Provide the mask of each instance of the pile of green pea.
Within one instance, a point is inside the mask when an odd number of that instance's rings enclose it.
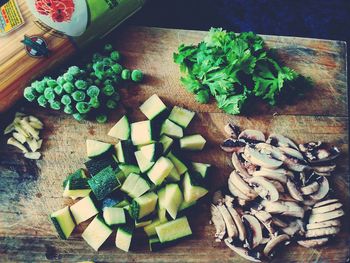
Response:
[[[120,63],[121,56],[119,52],[113,49],[112,44],[107,44],[101,53],[93,53],[92,62],[82,66],[72,66],[68,68],[66,72],[55,79],[50,77],[45,77],[41,80],[34,81],[31,86],[24,88],[24,97],[31,102],[36,102],[42,107],[48,107],[55,110],[63,110],[66,114],[71,114],[76,120],[91,119],[95,118],[98,123],[106,123],[108,112],[116,108],[120,97],[118,88],[122,82],[131,80],[135,82],[140,82],[143,78],[143,74],[140,70],[136,69],[132,71],[123,67]]]

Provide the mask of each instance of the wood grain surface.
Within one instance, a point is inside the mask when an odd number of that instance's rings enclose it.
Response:
[[[58,238],[48,219],[48,214],[62,207],[71,201],[62,197],[62,180],[69,173],[81,167],[85,159],[85,139],[91,138],[112,142],[116,142],[106,135],[114,123],[126,112],[130,114],[132,122],[144,119],[137,107],[152,94],[157,93],[168,106],[180,105],[196,111],[196,117],[186,133],[200,132],[208,140],[208,144],[203,152],[189,155],[192,160],[206,162],[215,165],[215,170],[211,177],[212,190],[224,185],[231,170],[230,156],[220,150],[219,144],[225,137],[223,126],[230,121],[244,128],[259,129],[266,133],[276,132],[286,135],[299,143],[315,140],[322,140],[338,146],[342,152],[337,169],[331,180],[335,196],[339,197],[344,204],[347,215],[349,215],[349,175],[346,48],[345,42],[272,36],[263,36],[269,46],[276,48],[287,65],[312,78],[316,84],[314,90],[303,100],[294,105],[270,109],[261,104],[250,116],[229,116],[218,110],[215,104],[201,105],[195,103],[192,95],[187,93],[179,82],[180,74],[178,67],[172,61],[172,54],[180,43],[196,43],[203,38],[205,32],[138,27],[119,28],[109,37],[112,44],[119,49],[125,58],[124,64],[131,68],[139,68],[147,74],[143,84],[122,89],[122,105],[113,114],[108,124],[100,124],[89,122],[78,123],[68,116],[54,111],[40,109],[24,103],[19,103],[12,111],[20,110],[37,115],[45,124],[43,151],[43,159],[36,162],[24,159],[16,149],[6,145],[3,137],[0,146],[0,262],[43,262],[47,261],[66,262],[75,262],[85,260],[102,262],[246,262],[221,243],[214,242],[214,227],[208,223],[210,218],[207,199],[201,203],[190,217],[190,221],[194,235],[175,246],[156,253],[150,253],[142,234],[135,238],[134,252],[124,253],[113,246],[114,234],[100,252],[94,252],[81,237],[81,233],[87,224],[80,225],[68,241],[63,241]],[[279,253],[273,262],[348,262],[350,254],[349,223],[344,219],[343,230],[340,235],[326,246],[318,249],[308,249],[292,244]],[[2,120],[10,119],[10,112]]]

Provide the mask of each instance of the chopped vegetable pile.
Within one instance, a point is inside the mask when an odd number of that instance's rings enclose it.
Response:
[[[244,106],[248,105],[248,100],[255,97],[261,98],[271,105],[291,102],[292,97],[298,97],[304,93],[311,85],[310,81],[290,68],[283,66],[278,62],[273,54],[272,50],[267,49],[262,38],[251,32],[246,32],[239,34],[232,32],[227,32],[219,28],[212,28],[204,40],[197,45],[179,45],[178,52],[174,54],[174,62],[180,65],[180,70],[186,75],[180,79],[186,89],[195,95],[196,100],[200,103],[208,103],[211,95],[215,98],[219,108],[230,114],[238,114],[245,110]]]
[[[118,90],[123,81],[131,80],[135,82],[140,82],[143,78],[143,73],[138,69],[131,71],[123,67],[120,63],[121,56],[119,52],[113,49],[112,45],[106,44],[102,53],[93,53],[92,62],[82,66],[72,66],[68,68],[66,72],[55,79],[49,77],[45,77],[41,80],[34,81],[31,85],[24,90],[24,97],[29,101],[36,102],[43,107],[49,107],[55,110],[62,110],[68,114],[72,114],[75,119],[78,120],[95,118],[97,122],[102,123],[107,122],[107,117],[106,113],[117,107],[120,96]]]
[[[128,117],[124,115],[111,129],[108,134],[120,141],[115,145],[91,139],[87,140],[87,155],[90,159],[85,164],[88,174],[81,168],[66,178],[63,183],[64,192],[62,196],[74,199],[82,198],[71,206],[67,206],[51,214],[50,217],[60,237],[65,240],[70,236],[76,225],[94,217],[81,235],[93,249],[98,250],[112,233],[113,229],[117,229],[115,244],[120,250],[129,251],[136,229],[142,228],[149,238],[149,247],[152,252],[171,244],[175,241],[193,234],[186,215],[201,198],[208,193],[208,175],[210,168],[209,164],[186,161],[183,157],[183,151],[195,151],[202,150],[207,142],[200,134],[184,136],[184,129],[188,127],[195,113],[183,108],[175,106],[170,112],[166,106],[157,95],[153,95],[139,107],[148,120],[130,123]]]
[[[44,124],[36,117],[31,115],[27,115],[21,112],[17,112],[13,121],[5,128],[4,133],[5,135],[9,134],[12,136],[7,140],[7,144],[14,146],[21,150],[27,159],[38,159],[41,157],[41,153],[37,151],[39,151],[42,145],[43,140],[39,138],[40,132],[44,127]]]

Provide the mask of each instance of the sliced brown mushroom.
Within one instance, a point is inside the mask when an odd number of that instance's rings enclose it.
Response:
[[[323,206],[334,203],[339,202],[339,199],[328,199],[326,200],[317,202],[314,206],[314,208],[320,207]]]
[[[266,168],[274,169],[280,167],[283,163],[283,162],[270,157],[269,155],[261,153],[258,151],[248,146],[246,146],[244,150],[244,155],[247,160],[248,161],[256,165]]]
[[[250,175],[249,175],[247,171],[240,161],[238,156],[237,153],[234,152],[233,151],[231,160],[234,167],[240,174],[243,178],[249,178],[252,176]]]
[[[297,150],[298,148],[298,146],[290,139],[282,135],[278,134],[270,134],[266,142],[274,146],[287,147],[293,148]]]
[[[236,139],[237,139],[240,133],[240,128],[237,126],[233,124],[229,123],[228,124],[224,126],[224,130],[228,136],[229,135],[231,138]]]
[[[221,241],[224,237],[226,233],[226,228],[224,220],[219,210],[216,206],[212,204],[211,207],[211,220],[215,227],[216,231],[215,236],[217,241]]]
[[[221,149],[225,151],[226,152],[230,152],[228,153],[235,152],[241,152],[243,151],[246,144],[246,143],[240,140],[237,140],[230,138],[228,139],[227,139],[220,145]]]
[[[259,194],[259,196],[272,202],[277,201],[279,198],[279,193],[275,186],[270,182],[264,178],[262,177],[253,177],[247,180],[251,185],[255,186],[259,186],[257,187],[255,187],[255,191]]]
[[[272,183],[273,184],[279,193],[284,193],[285,191],[284,187],[280,181],[274,180],[269,180],[271,184]]]
[[[310,215],[309,222],[310,223],[317,223],[324,222],[330,220],[339,218],[345,215],[344,211],[342,209],[338,209],[330,212],[319,214],[314,214]]]
[[[255,256],[255,258],[250,251],[244,248],[240,247],[238,247],[232,244],[232,239],[228,239],[228,238],[224,240],[226,245],[232,250],[239,255],[244,258],[250,261],[255,262],[261,262],[260,258],[259,260],[260,255],[258,252]]]
[[[305,230],[304,232],[303,224],[302,220],[298,219],[295,220],[290,222],[287,227],[283,228],[282,229],[283,232],[288,235],[292,237],[293,236],[297,234],[297,235],[301,235],[304,234]]]
[[[290,239],[288,235],[287,234],[284,234],[277,236],[271,239],[266,245],[263,251],[264,255],[268,257],[271,257],[273,254],[275,248],[279,245],[284,243],[285,244]]]
[[[338,148],[333,146],[334,147],[325,144],[321,142],[310,142],[308,143],[299,145],[300,150],[304,153],[304,155],[308,161],[312,164],[318,164],[332,161],[336,159],[340,154],[340,152]]]
[[[329,241],[329,239],[328,237],[325,237],[321,238],[316,238],[312,239],[302,240],[297,241],[299,245],[300,245],[307,248],[311,248],[318,247],[325,244]]]
[[[257,130],[250,129],[246,129],[240,133],[238,137],[239,139],[243,139],[248,142],[265,142],[265,136],[261,131]]]
[[[332,227],[340,227],[341,225],[341,224],[340,220],[336,219],[332,219],[334,220],[323,221],[325,222],[315,223],[307,224],[306,227],[307,230],[317,229],[321,228]]]
[[[265,169],[261,169],[259,170],[254,172],[253,175],[254,176],[261,176],[271,180],[275,180],[285,184],[287,181],[288,177],[284,174],[277,172],[276,172],[273,170],[270,171]]]
[[[275,235],[276,231],[272,226],[272,215],[269,213],[265,211],[261,210],[262,211],[252,210],[252,214],[261,222],[268,231],[270,236],[270,237]]]
[[[283,228],[284,228],[288,227],[288,223],[285,222],[279,218],[278,218],[274,216],[272,219],[272,224],[273,224],[278,227]]]
[[[252,198],[246,195],[237,188],[232,181],[233,180],[229,180],[228,183],[228,187],[231,194],[241,200],[248,201],[255,199],[253,198]]]
[[[337,202],[335,203],[329,204],[324,206],[318,207],[312,209],[312,214],[320,214],[330,212],[338,209],[342,207],[343,205],[341,203]]]
[[[309,197],[315,200],[320,200],[324,198],[328,193],[330,188],[329,185],[329,183],[326,177],[322,177],[322,179],[319,185],[319,188],[317,192],[314,193]]]
[[[339,227],[328,227],[324,228],[314,229],[306,231],[305,236],[307,238],[320,237],[327,236],[331,236],[335,235],[339,233],[340,229]]]
[[[266,211],[272,214],[280,214],[282,215],[303,218],[305,213],[304,209],[294,202],[289,202],[279,201],[277,202],[263,201],[262,204],[264,207],[265,211]]]
[[[247,241],[250,249],[253,249],[259,245],[263,238],[262,233],[262,229],[260,224],[258,220],[254,216],[245,214],[247,215],[245,215],[242,216],[242,220],[245,226],[246,224],[247,228],[246,226],[247,236]],[[251,230],[252,236],[249,235],[249,234]]]
[[[301,187],[300,189],[304,196],[305,195],[309,195],[314,193],[318,191],[320,186],[318,183],[319,182],[312,182],[311,184]]]
[[[289,157],[286,157],[283,161],[284,165],[289,169],[292,171],[297,172],[303,172],[307,170],[310,170],[311,168],[310,166],[299,163],[298,159],[293,158]]]
[[[225,204],[230,214],[234,221],[238,231],[238,236],[241,241],[244,241],[246,238],[246,231],[240,216],[238,212],[233,208],[233,198],[227,195],[225,197]]]
[[[232,171],[234,172],[231,172],[229,179],[243,194],[253,199],[257,197],[258,195],[254,190],[254,189],[247,184],[240,176],[236,171]]]
[[[296,200],[301,201],[305,200],[304,199],[301,193],[297,188],[295,184],[290,180],[288,180],[286,185],[290,195]]]
[[[333,165],[323,166],[312,166],[312,169],[317,173],[328,173],[332,172],[336,169],[336,165],[334,163]]]
[[[287,155],[300,160],[303,161],[304,161],[304,156],[299,152],[300,151],[293,148],[287,147],[279,147],[279,148],[283,153],[287,154]]]
[[[261,153],[269,155],[278,160],[283,161],[286,157],[282,151],[277,147],[271,145],[267,143],[259,143],[255,145],[255,148],[259,150]]]
[[[221,214],[224,220],[226,227],[227,230],[227,234],[229,238],[233,238],[238,236],[238,231],[236,226],[229,212],[224,204],[219,204],[217,207]]]

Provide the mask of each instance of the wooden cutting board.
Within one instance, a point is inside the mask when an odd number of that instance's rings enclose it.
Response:
[[[36,162],[24,159],[16,149],[6,145],[3,137],[0,146],[0,261],[18,261],[39,262],[51,260],[62,262],[75,262],[85,260],[91,260],[98,262],[246,262],[242,258],[236,255],[222,243],[215,243],[214,238],[214,227],[209,224],[210,215],[207,202],[203,202],[189,218],[193,229],[193,236],[175,246],[156,253],[149,252],[145,241],[142,237],[135,239],[136,247],[133,252],[124,253],[113,246],[114,235],[101,251],[95,253],[80,236],[86,225],[79,226],[69,241],[63,241],[57,238],[48,218],[49,213],[62,207],[70,201],[63,199],[61,184],[66,175],[83,166],[85,159],[85,139],[90,138],[113,142],[106,134],[115,122],[126,112],[131,116],[132,122],[144,119],[137,107],[152,94],[157,93],[168,106],[181,105],[197,112],[196,118],[190,126],[188,133],[201,132],[209,142],[203,153],[189,155],[190,159],[215,164],[215,171],[211,176],[212,190],[224,185],[231,170],[230,156],[220,150],[219,145],[226,136],[222,128],[228,122],[232,122],[244,128],[259,129],[266,133],[277,132],[288,136],[299,143],[314,140],[329,142],[339,147],[342,152],[335,175],[330,178],[335,195],[344,203],[347,215],[349,215],[349,177],[346,48],[345,42],[288,37],[264,36],[268,46],[276,48],[286,64],[314,80],[315,88],[305,98],[295,105],[271,109],[260,105],[250,116],[229,116],[218,110],[215,104],[201,105],[195,103],[192,95],[186,92],[179,82],[180,75],[178,67],[172,61],[172,54],[180,43],[198,43],[204,36],[206,32],[137,27],[126,27],[112,33],[110,40],[122,53],[125,58],[125,65],[131,68],[140,68],[147,74],[143,84],[122,90],[122,106],[113,113],[112,120],[107,124],[100,124],[89,122],[78,123],[69,116],[53,111],[40,109],[20,102],[12,111],[19,110],[37,115],[45,124],[43,151],[43,159]],[[346,262],[349,258],[349,223],[344,221],[343,230],[337,238],[326,246],[318,249],[306,249],[292,244],[279,253],[274,262]]]

